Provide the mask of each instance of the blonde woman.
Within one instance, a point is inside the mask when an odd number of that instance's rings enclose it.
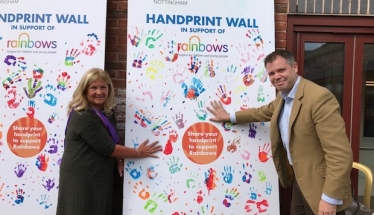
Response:
[[[111,214],[113,173],[113,166],[116,159],[119,163],[119,172],[122,177],[123,165],[122,158],[136,158],[157,157],[156,152],[163,150],[157,141],[148,145],[148,140],[144,141],[137,149],[127,147],[118,144],[119,140],[115,125],[115,119],[112,110],[114,106],[114,92],[113,85],[108,74],[104,70],[97,68],[92,68],[85,73],[79,83],[68,106],[68,121],[65,133],[65,146],[60,168],[59,187],[57,211],[57,215],[81,215],[85,214],[96,215],[104,215]]]

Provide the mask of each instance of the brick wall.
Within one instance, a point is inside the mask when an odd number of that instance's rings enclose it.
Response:
[[[275,27],[275,48],[278,49],[285,49],[286,47],[286,40],[287,20],[288,4],[288,0],[274,0],[274,7],[275,15],[274,13]]]
[[[127,1],[115,0],[108,0],[107,7],[106,47],[105,58],[105,70],[109,73],[115,87],[115,91],[117,106],[115,110],[118,128],[122,143],[123,143],[124,139],[125,115],[125,98],[126,76],[126,61],[127,39]],[[274,0],[275,4],[275,46],[279,49],[286,49],[287,12],[288,6],[288,0]],[[115,170],[113,201],[113,215],[122,215],[122,191],[123,190],[122,179],[118,177],[117,172]]]

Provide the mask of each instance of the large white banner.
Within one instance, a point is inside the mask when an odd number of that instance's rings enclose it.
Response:
[[[263,63],[264,57],[274,50],[274,0],[239,0],[235,1],[219,0],[169,0],[128,0],[128,21],[126,139],[126,146],[136,147],[145,139],[158,140],[163,146],[163,152],[159,152],[160,159],[127,159],[125,163],[124,190],[124,206],[123,213],[127,215],[150,214],[186,215],[197,214],[235,214],[279,214],[278,178],[271,157],[269,131],[269,124],[260,122],[243,125],[222,124],[209,121],[211,114],[207,113],[206,108],[212,100],[220,100],[228,111],[232,112],[241,109],[261,106],[275,99],[275,90],[268,79]]]
[[[89,0],[71,1],[41,0],[0,0],[0,79],[3,87],[0,91],[0,116],[0,214],[44,214],[48,215],[55,214],[57,201],[59,169],[60,160],[64,149],[64,133],[67,120],[66,109],[68,102],[72,99],[72,94],[83,73],[92,67],[104,68],[106,9],[106,0],[95,1],[95,5]]]

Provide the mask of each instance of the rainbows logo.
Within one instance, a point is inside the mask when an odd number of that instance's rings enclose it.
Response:
[[[228,52],[228,45],[226,44],[203,44],[198,36],[191,36],[189,39],[188,43],[178,43],[178,47],[183,51],[198,52]]]
[[[7,40],[7,47],[10,48],[28,48],[47,49],[53,49],[57,48],[57,41],[38,41],[40,40],[35,41],[30,39],[30,35],[26,33],[21,33],[18,37],[18,39],[16,40]]]

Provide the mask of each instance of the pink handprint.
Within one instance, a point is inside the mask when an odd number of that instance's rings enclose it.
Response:
[[[80,44],[82,47],[83,45],[82,53],[88,56],[92,56],[97,50],[97,47],[100,46],[100,41],[97,36],[97,35],[93,33],[91,34],[87,34],[87,38],[85,42],[83,40]]]
[[[241,57],[240,56],[240,61],[244,63],[248,63],[250,60],[250,46],[252,45],[248,44],[247,45],[245,44],[239,44],[238,48],[237,46],[236,48],[239,53]]]
[[[7,95],[4,97],[8,98],[12,98],[7,101],[8,107],[12,109],[16,109],[20,104],[23,99],[23,97],[19,95],[17,93],[17,91],[15,87],[12,87],[7,90]],[[17,95],[20,97],[17,100]],[[13,98],[10,97],[12,96]]]
[[[189,76],[185,75],[185,67],[184,70],[181,72],[179,72],[179,65],[176,66],[178,67],[172,69],[173,79],[174,83],[178,84],[182,84],[188,77]]]
[[[268,158],[268,154],[270,151],[270,143],[265,143],[263,146],[263,147],[261,152],[261,148],[259,145],[259,150],[258,157],[261,162],[265,162],[268,161],[269,157]]]

